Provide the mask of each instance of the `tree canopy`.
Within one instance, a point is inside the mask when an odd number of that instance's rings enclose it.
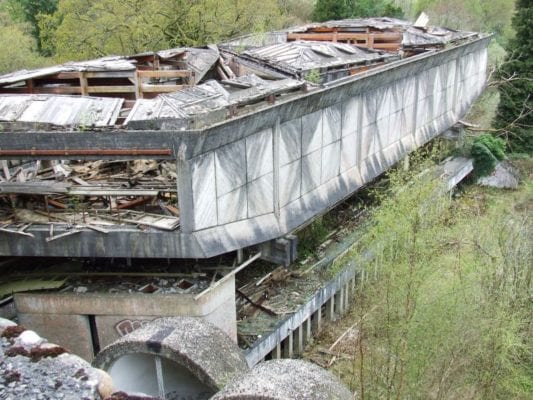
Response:
[[[391,0],[317,0],[313,13],[313,19],[320,22],[330,20],[358,17],[375,17],[384,16],[402,18],[404,13],[402,9]]]
[[[283,16],[276,0],[251,1],[247,0],[96,0],[89,2],[81,2],[77,0],[60,0],[57,11],[50,15],[42,15],[39,22],[42,34],[43,47],[57,55],[61,59],[79,59],[112,54],[128,54],[179,46],[194,46],[215,42],[248,32],[257,32],[281,27],[283,23]]]
[[[519,152],[533,153],[533,50],[531,46],[533,39],[533,5],[531,0],[518,0],[516,6],[516,13],[513,19],[513,26],[516,31],[516,37],[509,43],[506,59],[499,69],[497,76],[499,83],[500,100],[494,125],[501,129],[507,137],[508,145],[512,151]]]

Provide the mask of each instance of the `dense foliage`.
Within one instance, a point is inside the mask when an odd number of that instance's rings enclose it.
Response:
[[[202,45],[215,42],[248,32],[258,32],[280,27],[283,22],[283,16],[276,0],[251,1],[247,0],[97,0],[89,2],[80,2],[76,0],[60,0],[57,11],[51,15],[45,15],[40,19],[43,47],[63,59],[80,59],[111,54],[129,54],[174,47]]]
[[[483,0],[416,0],[413,9],[415,17],[421,12],[425,12],[429,15],[431,24],[445,26],[451,28],[482,32],[496,33],[495,40],[505,43],[512,35],[511,23],[514,7],[514,0],[493,0],[489,1]]]
[[[532,256],[528,235],[528,199],[531,195],[531,184],[515,192],[495,192],[485,189],[470,188],[453,202],[427,174],[419,173],[430,166],[423,163],[409,175],[399,170],[389,174],[392,192],[385,193],[380,209],[375,213],[370,231],[361,239],[361,247],[350,256],[361,266],[362,275],[351,321],[344,322],[350,325],[355,322],[357,337],[352,348],[344,347],[343,360],[333,367],[357,393],[359,399],[528,399],[533,394],[533,326],[531,322]],[[369,249],[374,256],[370,262],[363,256]]]
[[[509,43],[506,59],[496,75],[499,81],[500,101],[494,126],[501,129],[507,140],[510,151],[533,154],[533,50],[532,46],[533,40],[533,3],[529,0],[518,0],[516,13],[513,19],[513,25],[516,31],[516,37]]]
[[[474,171],[477,176],[484,176],[490,174],[494,169],[499,161],[505,159],[505,141],[489,134],[481,134],[475,138],[471,150],[471,154],[474,160]]]
[[[38,49],[42,52],[40,27],[38,22],[42,15],[50,14],[54,13],[57,9],[58,0],[8,0],[7,5],[10,10],[11,15],[13,15],[16,20],[29,23],[31,27],[31,33],[36,41]],[[52,54],[44,52],[43,55],[52,55]]]
[[[324,21],[357,17],[377,17],[382,16],[403,18],[403,10],[399,7],[391,0],[317,0],[313,13],[313,19],[320,22]]]

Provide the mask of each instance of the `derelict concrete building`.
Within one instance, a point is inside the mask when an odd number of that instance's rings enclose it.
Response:
[[[179,212],[171,215],[174,220],[162,227],[138,222],[128,213],[110,218],[102,213],[92,215],[91,223],[68,217],[76,227],[76,234],[56,217],[53,237],[65,234],[60,240],[51,240],[50,228],[42,219],[25,221],[4,210],[0,235],[0,256],[19,256],[170,258],[205,258],[281,238],[329,208],[389,168],[401,158],[455,124],[485,87],[488,37],[479,34],[419,28],[391,19],[346,21],[309,26],[289,31],[248,37],[207,49],[183,49],[157,54],[73,63],[51,69],[16,73],[0,78],[0,101],[0,158],[7,160],[114,160],[157,159],[176,164],[175,190]],[[0,195],[32,195],[53,196],[158,195],[159,188],[78,185],[74,182],[35,179],[17,183],[16,167],[4,164],[5,175],[0,183]],[[157,68],[174,55],[187,54],[177,70]],[[152,56],[149,72],[139,67]],[[146,77],[164,82],[157,85],[149,84]],[[216,71],[220,79],[207,80]],[[21,223],[32,223],[19,232]],[[108,222],[98,226],[100,216]],[[306,77],[319,85],[304,82]]]

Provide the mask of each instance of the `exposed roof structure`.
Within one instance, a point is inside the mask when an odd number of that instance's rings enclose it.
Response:
[[[241,54],[273,66],[279,67],[294,74],[312,70],[318,68],[326,68],[344,66],[354,64],[369,64],[372,62],[382,61],[387,58],[392,58],[392,55],[385,55],[368,49],[364,49],[345,43],[315,42],[313,41],[296,41],[277,44],[249,50]]]
[[[39,95],[0,95],[0,121],[32,123],[36,122],[52,126],[71,126],[75,127],[86,126],[93,126],[97,127],[110,126],[115,124],[124,101],[122,98],[109,98],[73,96],[66,96],[43,94]]]
[[[177,48],[128,56],[115,56],[65,64],[29,71],[23,70],[0,76],[0,124],[7,123],[22,129],[29,124],[38,124],[38,129],[120,126],[135,130],[146,126],[138,121],[162,121],[175,120],[174,127],[198,127],[198,120],[205,125],[236,115],[238,109],[293,91],[304,86],[306,79],[314,83],[322,83],[362,72],[388,62],[452,42],[467,39],[477,34],[430,27],[416,27],[407,22],[389,18],[361,18],[305,25],[271,33],[244,36],[216,46],[212,45],[205,48]]]

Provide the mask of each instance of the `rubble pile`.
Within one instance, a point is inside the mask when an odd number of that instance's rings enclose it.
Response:
[[[24,231],[32,224],[41,224],[64,223],[87,227],[96,226],[97,231],[106,233],[105,227],[118,223],[169,230],[175,230],[179,225],[179,211],[177,207],[176,168],[172,162],[140,159],[129,161],[112,161],[102,160],[81,162],[57,161],[37,161],[22,163],[18,161],[2,161],[3,167],[0,171],[0,229],[4,230],[10,225],[15,224],[17,229],[8,228],[9,232],[21,235],[31,235]]]
[[[50,399],[77,400],[83,399],[94,400],[104,399],[113,393],[110,377],[103,371],[92,368],[89,363],[77,356],[68,353],[66,349],[51,343],[40,337],[34,332],[17,325],[9,320],[0,319],[0,398],[7,399],[45,400]]]

